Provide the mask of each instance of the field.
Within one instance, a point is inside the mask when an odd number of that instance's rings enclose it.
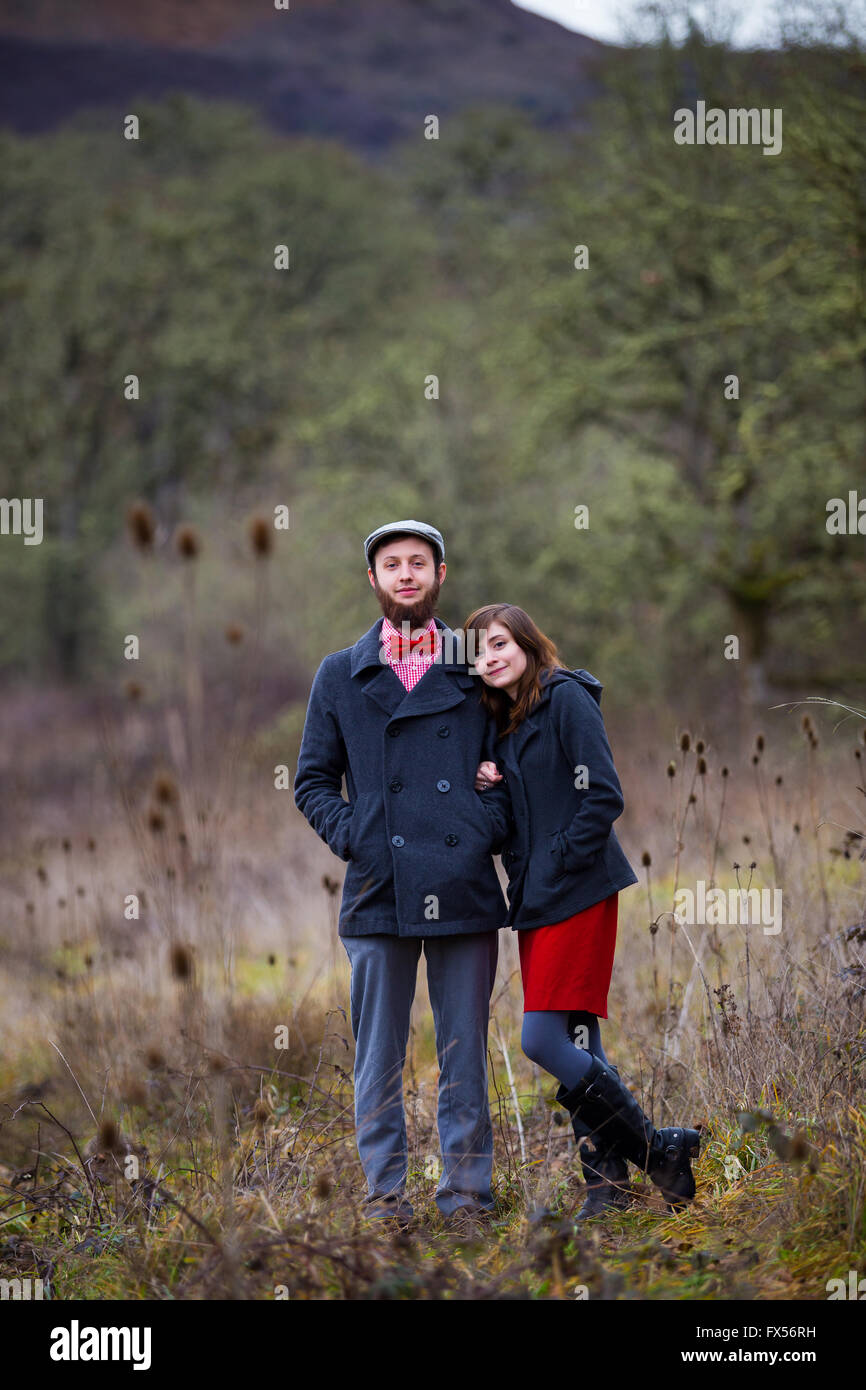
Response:
[[[444,1231],[433,1198],[439,1162],[435,1123],[437,1067],[432,1021],[421,967],[405,1079],[414,1229],[386,1235],[360,1219],[364,1183],[354,1143],[347,959],[335,931],[341,869],[274,782],[283,726],[251,735],[196,719],[195,686],[183,718],[136,692],[94,708],[44,694],[39,743],[22,736],[34,709],[26,692],[5,700],[16,795],[5,804],[0,990],[3,1031],[0,1085],[0,1276],[46,1279],[53,1299],[826,1299],[828,1280],[866,1269],[866,1162],[863,843],[864,719],[832,705],[769,710],[763,731],[718,754],[710,731],[674,729],[656,745],[610,730],[628,808],[616,829],[642,882],[623,893],[605,1051],[657,1122],[703,1125],[697,1201],[673,1217],[640,1174],[629,1211],[576,1227],[583,1191],[572,1134],[553,1098],[557,1083],[520,1053],[521,993],[515,934],[503,931],[488,1043],[498,1212],[492,1232],[475,1241]],[[675,924],[674,892],[699,885],[782,889],[780,921]]]

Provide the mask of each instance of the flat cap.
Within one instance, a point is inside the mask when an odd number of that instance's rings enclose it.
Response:
[[[371,549],[384,538],[395,533],[408,533],[419,537],[429,542],[438,554],[437,565],[445,559],[444,541],[440,532],[428,524],[409,519],[391,523],[381,526],[368,535],[364,543],[364,548],[368,567],[372,568]]]

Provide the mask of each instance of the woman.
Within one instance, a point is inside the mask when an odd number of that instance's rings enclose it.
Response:
[[[512,802],[513,833],[502,857],[509,878],[509,923],[518,933],[524,996],[523,1051],[560,1081],[557,1098],[571,1114],[589,1194],[579,1215],[582,1219],[627,1203],[628,1159],[647,1172],[674,1211],[695,1195],[690,1159],[699,1152],[699,1130],[674,1127],[655,1129],[604,1054],[598,1020],[605,1017],[616,939],[618,891],[638,881],[611,828],[625,806],[599,707],[602,685],[585,670],[566,670],[554,646],[521,608],[506,603],[476,609],[463,626],[479,634],[475,669],[484,682],[483,698],[496,722],[501,759]],[[475,788],[480,792],[503,776],[494,762],[480,764]]]

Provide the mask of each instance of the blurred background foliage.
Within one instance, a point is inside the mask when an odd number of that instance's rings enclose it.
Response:
[[[255,562],[244,549],[244,518],[288,505],[292,524],[272,553],[265,666],[290,673],[298,695],[324,653],[352,643],[380,613],[365,576],[362,537],[385,519],[418,515],[444,530],[449,568],[439,611],[455,627],[479,604],[505,599],[525,606],[557,642],[565,661],[597,671],[616,704],[676,705],[685,683],[718,711],[808,692],[856,697],[866,679],[866,542],[826,533],[827,500],[866,488],[866,59],[860,45],[791,44],[773,58],[735,52],[698,29],[679,47],[662,30],[655,44],[614,51],[597,75],[603,94],[579,133],[540,129],[522,109],[483,104],[443,121],[439,140],[405,139],[374,164],[332,139],[279,138],[244,107],[177,96],[136,107],[142,138],[130,142],[95,113],[82,113],[57,132],[26,138],[0,130],[0,495],[44,498],[45,543],[35,547],[5,536],[0,545],[0,673],[87,686],[121,680],[122,638],[148,616],[170,629],[185,584],[170,539],[179,522],[195,521],[204,541],[196,597],[206,670],[219,671],[225,622],[242,621],[256,603]],[[700,96],[709,107],[766,106],[784,111],[782,154],[767,157],[758,146],[676,146],[672,113]],[[124,531],[124,511],[138,497],[153,505],[160,524],[145,583]],[[742,661],[724,661],[724,637],[740,636]],[[289,246],[290,270],[274,269],[274,247]],[[127,374],[140,377],[140,400],[124,399]],[[575,507],[589,506],[589,529],[575,529]],[[724,399],[728,375],[739,378],[739,400]],[[589,247],[588,269],[573,267],[579,244]],[[429,375],[439,377],[439,399],[424,397]]]

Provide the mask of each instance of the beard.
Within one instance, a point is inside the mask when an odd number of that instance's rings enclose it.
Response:
[[[374,574],[374,589],[384,615],[400,630],[402,622],[408,622],[411,628],[426,627],[436,610],[441,581],[436,578],[431,588],[417,598],[414,603],[400,602],[383,589]]]

